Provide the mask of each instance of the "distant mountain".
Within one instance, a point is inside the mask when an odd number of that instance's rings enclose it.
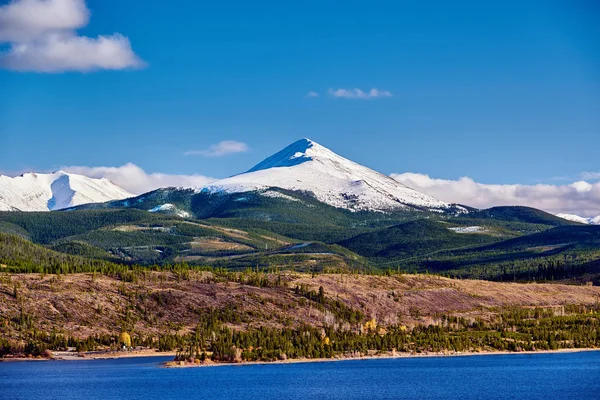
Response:
[[[598,216],[590,218],[581,217],[577,215],[569,214],[557,214],[556,216],[563,219],[584,224],[595,225],[600,225],[600,216]]]
[[[261,162],[246,172],[232,177],[213,182],[202,190],[212,193],[235,193],[266,190],[273,187],[310,194],[320,201],[332,206],[353,211],[385,211],[414,208],[433,211],[457,210],[449,204],[405,186],[392,178],[342,157],[315,142],[308,139],[301,139]]]
[[[62,253],[85,258],[72,263],[85,265],[92,260],[143,265],[184,263],[233,269],[287,267],[298,271],[391,269],[440,272],[454,276],[504,280],[542,280],[571,279],[600,282],[599,262],[600,226],[588,226],[600,220],[550,214],[530,207],[506,206],[482,210],[443,202],[407,187],[389,177],[346,159],[308,139],[301,139],[261,162],[247,172],[197,188],[161,188],[135,197],[105,179],[93,179],[60,171],[52,174],[26,174],[13,178],[0,176],[0,209],[14,212],[0,212],[0,235],[5,235],[18,251],[23,241],[29,241],[53,251],[46,254],[31,247],[41,259],[18,259],[19,265],[39,272],[39,264],[55,263]],[[59,212],[18,212],[63,210]]]
[[[27,173],[16,177],[0,176],[0,211],[52,211],[89,203],[105,202],[127,198],[133,195],[104,178],[100,179],[89,178],[85,176],[58,171],[50,174]]]

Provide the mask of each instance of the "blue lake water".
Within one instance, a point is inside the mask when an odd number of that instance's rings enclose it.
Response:
[[[456,357],[362,360],[338,362],[266,365],[230,366],[200,368],[162,368],[159,363],[171,359],[158,357],[85,361],[56,361],[0,363],[0,399],[85,399],[145,399],[344,399],[525,399],[600,399],[600,351],[589,352],[523,355],[501,355]]]

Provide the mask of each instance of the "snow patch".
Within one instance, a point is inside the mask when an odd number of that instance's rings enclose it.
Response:
[[[174,204],[169,203],[165,203],[165,204],[160,205],[148,210],[149,212],[154,213],[158,212],[163,213],[174,215],[184,218],[186,218],[190,217],[190,213],[187,212],[183,210],[178,209]]]
[[[450,230],[456,233],[481,233],[486,231],[485,227],[479,226],[468,226],[466,227],[455,227],[447,228]]]
[[[296,198],[280,192],[269,190],[259,193],[263,196],[271,198],[278,198],[287,200],[291,201],[300,202],[302,201]]]
[[[469,210],[468,209],[464,207],[459,205],[456,205],[454,206],[456,210],[455,215],[456,216],[463,214],[468,214],[469,212]]]

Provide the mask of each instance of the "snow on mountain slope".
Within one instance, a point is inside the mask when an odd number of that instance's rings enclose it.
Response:
[[[589,218],[581,217],[576,215],[570,214],[556,214],[557,217],[567,220],[580,223],[594,225],[600,225],[600,216]]]
[[[185,218],[189,218],[191,215],[187,212],[179,209],[173,204],[169,203],[165,203],[165,204],[160,205],[153,208],[149,210],[148,211],[152,213],[162,213],[170,215],[174,215]]]
[[[6,176],[0,175],[0,211],[42,211],[57,210],[83,204],[109,201],[127,198],[134,196],[106,179],[95,179],[75,174],[70,174],[60,171],[48,174],[27,173],[13,178]]]
[[[435,210],[446,209],[451,205],[409,188],[390,177],[353,162],[308,139],[301,139],[261,162],[245,173],[213,182],[202,189],[211,192],[241,192],[266,189],[272,187],[310,192],[319,200],[333,206],[353,210],[385,211],[413,206]]]
[[[4,202],[0,200],[0,211],[19,211],[12,207]]]

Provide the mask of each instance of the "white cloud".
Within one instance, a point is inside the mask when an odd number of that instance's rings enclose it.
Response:
[[[13,45],[9,51],[0,55],[0,66],[15,71],[30,71],[52,73],[68,71],[80,71],[84,72],[101,69],[116,70],[142,66],[143,62],[133,53],[128,39],[120,34],[109,36],[100,36],[96,38],[91,38],[67,35],[63,36],[51,35],[43,41]]]
[[[37,39],[49,32],[71,31],[87,25],[90,13],[83,0],[14,0],[0,8],[0,41],[7,42],[23,42]]]
[[[581,173],[581,178],[585,180],[600,180],[600,172],[585,172]]]
[[[516,184],[512,185],[486,184],[479,183],[468,177],[463,177],[457,180],[432,179],[427,175],[411,173],[391,174],[393,178],[409,187],[440,199],[447,202],[463,204],[479,208],[485,208],[503,205],[517,205],[528,206],[544,210],[551,213],[566,213],[589,217],[600,215],[600,182],[592,183],[581,181],[563,185],[550,185],[546,184],[528,185]]]
[[[368,100],[376,98],[392,97],[391,91],[385,90],[380,90],[375,88],[368,90],[370,91],[365,92],[360,89],[356,88],[352,89],[345,89],[341,88],[337,89],[330,88],[328,91],[329,95],[336,98],[355,99],[359,99]]]
[[[194,150],[185,152],[184,155],[197,155],[211,157],[218,157],[236,153],[249,152],[249,147],[246,143],[230,140],[222,141],[217,144],[211,145],[208,149],[200,150]]]
[[[319,93],[318,93],[314,91],[310,91],[304,96],[307,98],[314,98],[319,97]]]
[[[570,186],[574,189],[579,193],[586,193],[592,191],[594,187],[595,186],[585,181],[578,181],[573,183]]]
[[[14,0],[0,8],[0,43],[8,44],[8,49],[0,53],[0,67],[11,70],[53,73],[68,71],[80,71],[84,72],[103,69],[114,70],[143,67],[145,63],[133,52],[129,39],[120,34],[103,35],[93,38],[77,35],[76,30],[87,25],[90,15],[84,0]]]
[[[134,194],[141,194],[158,188],[167,187],[201,187],[213,181],[215,179],[201,175],[175,175],[159,173],[148,173],[138,166],[132,163],[128,163],[119,167],[96,167],[78,166],[62,167],[61,170],[94,178],[106,178],[122,188]]]

